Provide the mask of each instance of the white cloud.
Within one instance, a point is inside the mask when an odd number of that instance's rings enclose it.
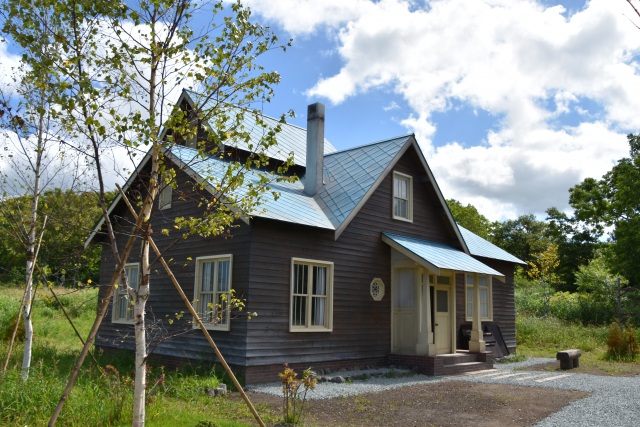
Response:
[[[252,7],[267,18],[276,20],[292,32],[315,31],[323,26],[334,31],[342,66],[338,71],[319,80],[309,91],[310,95],[324,97],[336,105],[371,90],[383,88],[401,95],[413,112],[401,123],[415,132],[446,196],[477,204],[486,215],[495,219],[529,212],[540,213],[550,206],[566,207],[569,187],[588,176],[599,177],[618,159],[628,154],[625,133],[639,131],[640,121],[640,76],[635,56],[640,48],[640,32],[628,19],[636,17],[625,1],[591,0],[580,10],[571,15],[561,6],[546,7],[534,0],[443,0],[426,2],[422,7],[415,2],[399,0],[360,1],[342,8],[344,15],[337,15],[335,2],[315,2],[311,8],[291,7],[291,1],[269,2],[270,11],[265,2],[255,0]],[[448,111],[454,103],[487,112],[497,118],[496,125],[476,147],[466,147],[453,141],[437,148],[431,143],[438,126],[432,113]],[[589,111],[585,99],[599,111]],[[563,123],[570,114],[573,121]]]
[[[8,46],[6,42],[0,39],[0,90],[4,93],[11,92],[15,82],[14,79],[18,72],[18,68],[20,64],[20,57],[8,52]]]

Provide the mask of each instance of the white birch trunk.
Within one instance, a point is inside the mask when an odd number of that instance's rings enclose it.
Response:
[[[135,349],[135,376],[134,387],[133,420],[132,425],[135,427],[144,426],[145,422],[146,380],[146,361],[147,353],[146,349],[145,312],[146,303],[149,293],[149,247],[148,240],[143,240],[143,247],[141,259],[142,275],[136,294],[134,306]]]
[[[31,211],[30,215],[29,228],[27,236],[25,291],[25,296],[23,312],[23,318],[25,331],[25,335],[22,366],[22,377],[25,382],[28,379],[32,355],[33,333],[33,326],[31,318],[32,307],[34,290],[33,285],[33,275],[36,261],[35,256],[37,217],[40,192],[41,166],[43,158],[44,146],[44,115],[40,113],[39,122],[36,155],[35,162],[32,163],[34,176]]]

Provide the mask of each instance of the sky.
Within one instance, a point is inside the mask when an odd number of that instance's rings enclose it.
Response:
[[[267,114],[277,116],[293,108],[297,117],[288,121],[306,128],[306,105],[319,101],[326,105],[325,135],[338,150],[414,133],[445,197],[472,204],[490,220],[504,220],[531,213],[543,219],[545,210],[551,206],[568,211],[568,190],[587,177],[599,178],[621,158],[629,155],[626,134],[640,132],[640,72],[639,67],[640,21],[626,0],[429,0],[245,0],[256,20],[271,27],[282,40],[294,39],[286,53],[273,51],[261,59],[266,68],[278,70],[283,78],[272,103],[264,107]],[[0,42],[0,69],[18,62],[10,48]],[[0,72],[0,87],[8,84],[6,72]]]

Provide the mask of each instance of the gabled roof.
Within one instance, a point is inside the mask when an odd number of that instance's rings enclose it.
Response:
[[[450,270],[473,273],[492,275],[500,278],[504,278],[503,274],[486,265],[467,254],[453,247],[439,243],[424,240],[413,237],[403,236],[384,232],[382,238],[383,241],[409,258],[422,265],[437,274],[441,274],[441,270]]]
[[[324,184],[317,197],[337,230],[354,211],[357,206],[366,198],[393,165],[398,155],[412,137],[408,135],[326,155],[324,159]]]
[[[471,254],[477,256],[511,262],[526,265],[526,263],[490,242],[459,225],[458,226]]]
[[[290,153],[294,153],[294,164],[301,166],[306,166],[306,129],[290,124],[286,124],[282,126],[282,130],[277,136],[278,145],[271,147],[265,153],[271,158],[283,161],[287,160]],[[264,136],[264,128],[256,123],[252,114],[246,113],[242,125],[246,131],[250,133],[250,139],[247,141],[241,140],[234,143],[234,146],[245,151],[252,151],[251,146],[256,147]],[[195,92],[184,89],[182,94],[178,101],[179,106],[184,100],[191,106],[206,110],[214,107],[214,102],[213,100]],[[277,126],[281,122],[277,119],[264,115],[260,118],[265,121],[269,128]],[[324,150],[325,154],[332,153],[336,151],[335,147],[325,138],[324,143]],[[238,109],[238,107],[230,106],[230,111]],[[207,123],[203,123],[204,127],[213,128]]]
[[[273,182],[269,186],[280,194],[277,200],[267,196],[260,208],[249,215],[335,231],[336,240],[364,205],[407,150],[414,149],[427,177],[426,182],[431,186],[464,253],[469,254],[468,241],[475,242],[472,236],[464,239],[450,212],[434,177],[413,135],[406,135],[350,149],[338,151],[325,139],[324,172],[324,184],[315,196],[305,194],[303,183],[299,180],[292,182]],[[163,153],[180,167],[184,168],[191,177],[204,184],[213,195],[217,183],[206,180],[222,174],[229,162],[216,156],[200,155],[196,149],[176,145],[165,149]],[[278,145],[268,155],[285,160],[292,150],[297,163],[303,165],[306,158],[306,130],[289,124],[281,124],[282,131],[277,135]],[[262,137],[262,127],[255,123],[253,115],[248,113],[244,118],[245,129],[250,131],[251,141],[239,143],[238,148],[250,149],[249,144],[256,144]],[[247,191],[249,183],[257,184],[266,172],[252,170],[245,175],[245,185],[237,191],[240,197]],[[478,255],[508,260],[503,254],[488,249],[478,244]],[[148,154],[129,178],[124,187],[125,192],[149,160]],[[193,92],[184,91],[180,100],[193,104],[198,95]],[[104,223],[100,220],[85,244],[89,244]],[[122,200],[119,194],[109,208],[109,215]],[[261,120],[272,121],[274,125],[280,122],[274,119],[262,116]]]

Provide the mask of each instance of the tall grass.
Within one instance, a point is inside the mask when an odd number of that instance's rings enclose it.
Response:
[[[516,330],[518,350],[525,352],[531,356],[555,356],[556,351],[571,348],[578,348],[586,352],[590,352],[605,348],[608,334],[608,326],[586,326],[557,319],[553,317],[541,318],[519,314],[516,319]]]
[[[23,347],[21,341],[17,342],[12,354],[7,374],[0,377],[0,426],[33,426],[46,425],[58,401],[75,364],[82,345],[56,302],[43,290],[39,288],[33,308],[33,319],[35,334],[31,368],[28,382],[22,382],[20,370]],[[204,421],[210,421],[212,425],[227,427],[250,426],[252,417],[244,403],[235,399],[208,397],[205,388],[215,388],[221,381],[214,371],[168,372],[153,366],[148,377],[147,426],[193,426]],[[116,356],[95,354],[102,371],[88,358],[58,421],[59,426],[122,426],[131,424],[134,364],[132,354],[124,353]],[[64,289],[56,289],[82,337],[86,337],[96,315],[97,289],[89,289],[70,292]],[[9,329],[9,324],[15,319],[22,295],[22,289],[13,287],[0,287],[0,332]],[[260,412],[266,422],[276,421],[277,413],[262,406]],[[0,360],[4,362],[8,349],[8,340],[0,334]]]

